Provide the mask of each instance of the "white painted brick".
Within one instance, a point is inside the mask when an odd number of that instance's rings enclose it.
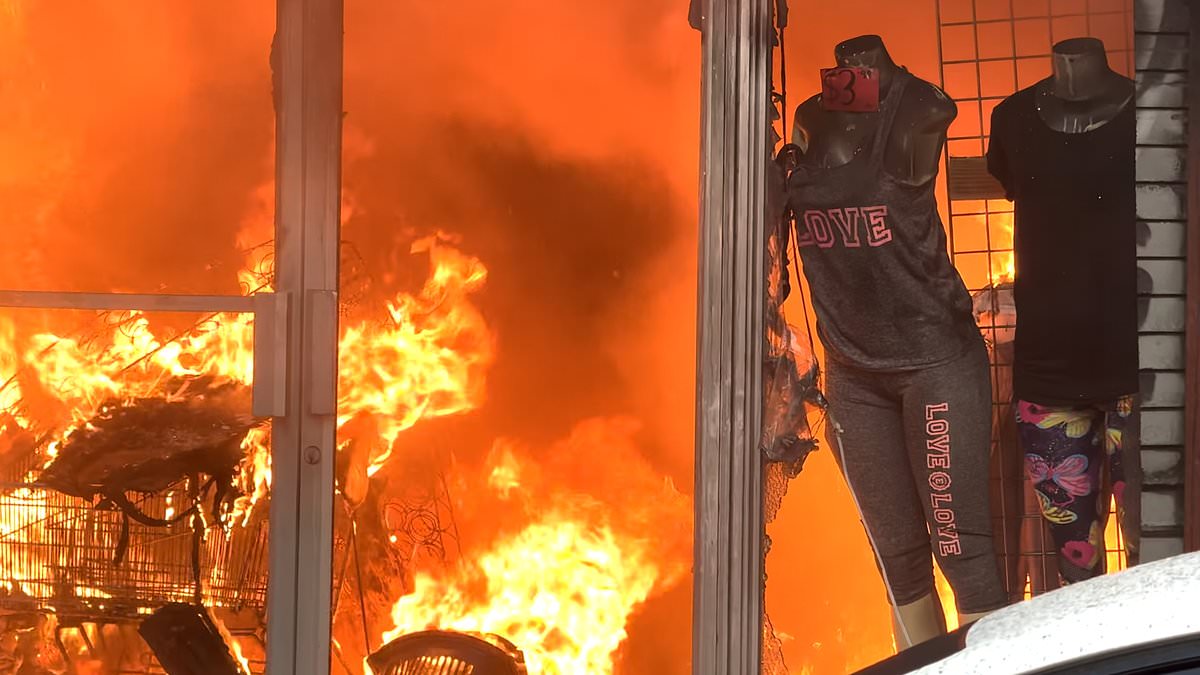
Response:
[[[1182,537],[1152,537],[1142,536],[1140,546],[1140,562],[1144,563],[1171,557],[1182,554],[1184,550]]]
[[[1145,273],[1140,276],[1138,293],[1148,295],[1181,295],[1185,293],[1186,287],[1186,264],[1181,260],[1143,260],[1138,262],[1139,269]]]
[[[1161,35],[1137,34],[1134,41],[1135,45],[1135,67],[1140,70],[1145,69],[1171,71],[1186,71],[1188,67],[1188,37],[1181,35]]]
[[[1183,478],[1183,460],[1182,449],[1154,449],[1142,450],[1141,455],[1143,474],[1143,484],[1147,486],[1165,486],[1176,487],[1182,484]]]
[[[1139,336],[1139,364],[1142,369],[1163,370],[1179,370],[1184,368],[1184,339],[1182,335],[1169,335],[1155,334]]]
[[[1143,257],[1185,257],[1186,233],[1186,224],[1181,222],[1144,222],[1138,222],[1138,256]]]
[[[1189,14],[1186,0],[1136,0],[1134,8],[1134,29],[1138,32],[1187,32],[1189,28]]]
[[[1187,107],[1186,93],[1187,89],[1187,75],[1182,73],[1140,72],[1136,74],[1137,88],[1137,103],[1138,107],[1173,108],[1183,109]]]
[[[1173,446],[1182,445],[1185,432],[1185,418],[1182,410],[1168,410],[1143,410],[1141,416],[1141,441],[1143,446]]]
[[[1186,152],[1185,148],[1155,147],[1138,147],[1136,154],[1136,180],[1141,181],[1166,182],[1181,182],[1185,181]]]
[[[1141,331],[1152,332],[1184,332],[1186,315],[1184,299],[1180,298],[1156,297],[1156,298],[1139,298],[1139,315],[1144,317],[1140,325]]]
[[[1187,112],[1180,110],[1170,110],[1142,109],[1137,111],[1136,130],[1136,140],[1137,144],[1184,146],[1187,141]]]
[[[1180,185],[1141,184],[1136,187],[1137,214],[1139,218],[1147,220],[1181,220],[1185,218],[1186,192],[1185,188]]]
[[[1143,408],[1181,408],[1185,403],[1185,378],[1183,372],[1141,372],[1140,379]]]
[[[1148,489],[1142,491],[1142,523],[1145,528],[1168,528],[1182,526],[1182,489],[1152,490]]]

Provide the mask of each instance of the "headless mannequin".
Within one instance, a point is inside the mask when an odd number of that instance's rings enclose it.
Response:
[[[1038,84],[1037,106],[1040,118],[1052,129],[1069,134],[1085,133],[1098,128],[1109,122],[1131,104],[1136,92],[1133,81],[1111,70],[1103,43],[1094,38],[1081,38],[1061,42],[1055,45],[1053,52],[1053,77]],[[1140,522],[1139,500],[1129,498],[1132,482],[1127,476],[1126,501],[1129,505],[1123,515],[1122,528]],[[1126,540],[1127,555],[1133,565],[1137,558],[1138,540]],[[1127,466],[1136,466],[1140,458],[1135,455],[1125,460]]]
[[[945,93],[930,83],[915,78],[904,92],[883,157],[884,167],[895,180],[913,186],[922,186],[933,180],[938,171],[948,129],[958,113],[956,105]],[[861,113],[824,110],[819,94],[810,98],[798,107],[794,121],[792,147],[787,151],[802,156],[804,161],[822,168],[830,168],[846,164],[859,154],[874,135],[880,116],[878,112]],[[897,645],[902,650],[924,642],[946,632],[945,620],[936,591],[920,600],[894,608],[893,621]],[[881,101],[902,69],[892,59],[879,35],[865,35],[842,42],[834,49],[838,66],[875,68],[879,73]],[[960,625],[966,625],[980,618],[983,614],[959,614]]]
[[[927,184],[937,174],[948,127],[958,113],[953,101],[934,85],[915,79],[905,91],[884,156],[884,167],[899,181],[914,186]],[[858,154],[873,135],[879,118],[879,113],[827,111],[820,105],[820,94],[802,103],[796,111],[793,130],[793,143],[809,162],[826,169],[848,163]],[[881,99],[885,97],[900,68],[891,58],[880,36],[865,35],[842,42],[834,50],[838,66],[875,68],[879,73]]]
[[[1060,132],[1072,134],[1085,133],[1100,127],[1117,116],[1131,100],[1135,92],[1134,82],[1110,69],[1103,43],[1095,38],[1079,38],[1059,42],[1053,48],[1053,76],[1037,84],[1036,97],[1039,116],[1051,128]]]

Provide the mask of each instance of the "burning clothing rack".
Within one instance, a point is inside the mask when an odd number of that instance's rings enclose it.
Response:
[[[153,527],[134,522],[128,524],[126,552],[120,564],[114,564],[113,553],[121,540],[125,519],[119,511],[97,509],[90,501],[44,488],[32,487],[19,479],[33,471],[36,456],[9,467],[0,485],[0,573],[10,585],[9,592],[0,596],[0,609],[50,608],[59,613],[98,619],[133,619],[162,604],[191,600],[195,589],[193,557],[198,552],[202,598],[209,606],[262,609],[266,604],[267,524],[263,517],[228,529],[208,528],[196,552],[193,547],[193,528],[188,518],[165,527]],[[151,513],[167,513],[190,502],[185,486],[180,486],[135,500],[138,509]]]

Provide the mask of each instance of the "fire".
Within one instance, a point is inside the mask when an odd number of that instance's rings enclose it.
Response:
[[[480,312],[469,301],[469,296],[484,286],[488,272],[481,262],[448,245],[449,237],[442,235],[419,240],[410,248],[412,253],[428,253],[433,270],[419,295],[400,294],[387,306],[390,321],[383,325],[360,325],[345,329],[340,344],[339,371],[339,428],[360,417],[371,417],[376,435],[370,455],[368,475],[374,475],[388,459],[397,436],[423,419],[458,414],[477,408],[484,399],[485,372],[494,359],[494,343]]]
[[[253,320],[250,314],[212,314],[195,323],[189,330],[173,336],[156,328],[151,317],[137,311],[106,316],[99,331],[82,338],[41,331],[25,336],[11,316],[0,315],[0,399],[8,421],[3,424],[3,443],[11,444],[15,435],[28,430],[51,437],[44,454],[51,459],[62,438],[93,417],[104,400],[176,394],[163,388],[170,377],[208,375],[246,385],[253,383]],[[466,412],[483,401],[484,373],[493,358],[492,339],[480,314],[466,299],[483,284],[487,271],[480,261],[449,246],[450,237],[440,236],[417,241],[411,251],[428,254],[432,265],[429,281],[419,295],[399,294],[387,306],[387,323],[361,322],[345,327],[341,340],[339,423],[366,416],[374,419],[372,474],[387,460],[394,438],[423,418]],[[255,504],[269,493],[271,478],[269,428],[257,428],[244,439],[245,456],[237,482],[244,494],[235,505],[233,517],[245,525]],[[264,255],[252,259],[238,277],[246,292],[271,291],[269,257]],[[18,580],[41,575],[39,570],[0,570],[0,576]],[[15,530],[30,524],[0,523],[0,532]],[[26,516],[38,523],[35,498]]]
[[[269,493],[272,478],[269,430],[259,427],[250,430],[241,446],[245,454],[238,477],[238,485],[243,495],[236,500],[232,516],[244,526],[248,523],[254,506]]]
[[[272,79],[266,48],[275,29],[272,7],[242,11],[244,3],[179,13],[154,5],[133,13],[102,3],[87,13],[38,10],[37,3],[0,1],[0,30],[15,109],[0,174],[13,179],[6,193],[9,280],[0,285],[32,288],[216,293],[199,273],[207,260],[235,274],[244,294],[272,291],[270,256],[229,257],[236,230],[256,200],[268,206],[252,218],[260,235],[274,216]],[[646,540],[690,536],[690,509],[678,493],[661,485],[661,471],[638,465],[651,490],[623,500],[639,505],[663,491],[661,501],[644,520],[633,519],[616,495],[625,475],[609,478],[608,490],[581,485],[565,491],[538,477],[542,464],[514,445],[505,464],[473,476],[493,507],[504,506],[504,531],[469,536],[474,551],[459,566],[493,582],[490,592],[466,593],[469,578],[418,571],[418,579],[463,591],[464,604],[453,610],[423,610],[424,619],[450,627],[474,615],[481,630],[507,635],[548,672],[606,672],[629,618],[648,595],[685,572],[688,546],[669,555]],[[364,454],[360,483],[381,484],[394,472],[377,473],[405,447],[399,437],[426,419],[465,414],[483,405],[497,346],[476,301],[489,276],[485,263],[461,251],[452,237],[437,235],[412,245],[413,261],[431,263],[424,288],[369,288],[368,304],[345,308],[340,334],[338,448]],[[104,400],[185,395],[166,386],[173,378],[199,374],[250,386],[253,382],[253,324],[249,315],[216,314],[182,326],[178,316],[135,312],[103,314],[0,311],[0,452],[32,438],[45,460],[71,430],[86,426]],[[681,140],[599,115],[594,123],[605,143],[586,142],[541,99],[512,108],[511,77],[491,106],[473,106],[458,94],[489,91],[489,86],[454,86],[432,110],[481,108],[495,112],[485,123],[555,122],[531,136],[568,155],[587,154],[583,169],[642,151],[667,180],[648,183],[653,203],[663,203],[694,182],[694,161],[676,161],[693,142],[685,127]],[[694,82],[674,76],[694,36],[685,25],[647,20],[648,37],[670,32],[674,40],[654,50],[650,75],[643,59],[627,70],[639,78],[607,77],[624,48],[619,40],[597,38],[605,84],[618,84],[650,108],[679,99],[692,120]],[[230,528],[261,522],[272,484],[269,426],[246,435],[242,465],[233,480],[241,495],[223,524]],[[19,517],[0,523],[0,543],[53,540],[40,524],[58,503],[43,490],[9,488],[10,501],[22,500]],[[46,583],[66,561],[26,559],[0,562],[0,580],[11,579],[14,588]],[[371,106],[359,105],[348,85],[347,110],[370,126],[374,111],[384,111],[389,129],[412,97],[401,96],[393,110],[389,88],[373,91]],[[407,183],[404,172],[390,167],[395,140],[378,132],[381,160],[374,172],[388,183]],[[519,581],[521,552],[546,546],[541,578]],[[615,439],[599,436],[570,441],[605,465]],[[515,36],[489,19],[467,29],[482,33],[461,43],[476,46],[487,36]],[[363,209],[374,218],[420,214],[367,199]],[[573,68],[551,81],[590,90],[596,82]],[[577,8],[569,7],[550,18],[566,27],[580,26]],[[575,32],[546,31],[563,47],[578,47]],[[632,193],[622,181],[630,175],[622,160],[613,195]],[[348,172],[345,186],[367,192],[374,185]],[[522,51],[534,66],[547,63],[541,48]],[[606,590],[581,602],[570,591],[577,588]],[[378,245],[381,232],[361,232],[360,244]],[[497,17],[516,26],[527,23],[519,11]],[[213,43],[213,29],[222,50],[197,52],[194,45]],[[508,602],[513,588],[529,598],[529,606]],[[407,605],[436,599],[416,588]],[[64,44],[103,58],[78,60]],[[627,222],[622,208],[598,220]],[[258,241],[241,233],[235,239],[243,250]],[[106,41],[103,36],[135,34],[145,39]],[[638,266],[621,264],[617,268],[631,280]],[[387,2],[363,10],[390,15]],[[431,145],[430,159],[452,156]],[[544,608],[551,598],[561,605],[557,614]],[[374,644],[385,626],[370,626]],[[486,515],[475,520],[488,527],[497,521]],[[471,215],[438,212],[448,220]],[[186,508],[182,495],[170,509]]]
[[[440,580],[427,575],[418,576],[414,593],[401,599],[392,610],[396,628],[384,635],[385,642],[406,633],[432,628],[474,633],[494,633],[506,637],[523,650],[530,672],[551,675],[586,673],[598,675],[612,672],[614,654],[626,636],[625,627],[634,609],[646,599],[658,581],[659,569],[650,563],[652,546],[628,547],[608,527],[584,525],[562,514],[550,513],[495,549],[470,560],[465,571],[454,580]]]
[[[435,628],[480,634],[499,634],[523,650],[530,675],[602,675],[613,672],[614,656],[627,635],[626,627],[635,611],[657,590],[677,580],[688,569],[690,550],[675,537],[690,519],[690,504],[669,482],[662,482],[639,456],[631,437],[638,425],[628,419],[596,420],[584,421],[567,440],[554,446],[550,454],[560,462],[543,476],[546,462],[533,466],[516,444],[501,440],[491,454],[486,479],[499,501],[515,499],[522,504],[519,515],[501,511],[501,518],[524,523],[513,533],[500,536],[488,547],[465,558],[453,573],[442,575],[424,572],[417,575],[412,593],[401,598],[391,610],[395,628],[383,634],[384,643],[406,633]],[[563,476],[583,475],[566,467],[598,461],[615,468],[606,473],[601,466],[585,468],[595,472],[577,486]]]
[[[488,482],[490,487],[504,500],[511,498],[512,492],[520,487],[520,477],[521,469],[520,464],[513,451],[506,443],[499,442],[492,448],[492,462],[493,467],[490,472]]]
[[[1011,203],[999,207],[1007,210],[1000,212],[996,212],[989,215],[989,221],[997,226],[993,231],[993,240],[990,245],[992,249],[998,249],[988,254],[991,268],[991,282],[993,286],[1010,283],[1015,279],[1015,257],[1012,249],[1014,238],[1014,215],[1011,210]]]
[[[632,615],[655,591],[680,578],[687,568],[689,546],[664,547],[664,541],[684,533],[691,516],[687,500],[643,461],[632,439],[638,425],[631,419],[588,421],[552,450],[550,462],[531,462],[529,450],[503,438],[496,442],[486,467],[466,480],[479,480],[481,513],[502,508],[504,526],[486,536],[487,544],[458,561],[453,573],[416,570],[412,592],[396,601],[391,614],[394,626],[383,639],[426,627],[501,635],[523,649],[531,673],[610,673]],[[472,298],[488,278],[483,262],[456,249],[452,237],[439,235],[414,242],[410,252],[430,258],[430,274],[420,293],[398,293],[386,306],[386,321],[343,321],[339,367],[339,448],[355,442],[369,447],[368,476],[387,463],[398,436],[424,419],[466,413],[483,403],[487,372],[495,357],[494,338]],[[8,433],[30,428],[53,431],[58,438],[88,420],[105,399],[177,395],[163,386],[171,377],[206,374],[250,386],[253,380],[252,316],[213,314],[176,336],[159,330],[153,317],[133,312],[110,319],[99,335],[86,340],[48,332],[22,337],[17,325],[0,318],[0,376],[8,383],[0,392],[11,416]],[[256,504],[269,496],[272,476],[269,427],[254,428],[243,440],[244,458],[235,482],[241,493],[231,513],[234,525],[248,525]],[[48,506],[33,490],[23,490],[29,501],[18,522],[0,523],[0,536],[23,528],[35,531]],[[246,292],[271,290],[269,264],[259,257],[239,277]],[[0,574],[16,581],[48,577],[42,569],[3,569]],[[578,465],[599,457],[615,468],[608,477]],[[672,535],[655,534],[656,528],[667,528]]]
[[[992,270],[991,271],[991,284],[994,286],[1010,283],[1015,279],[1015,270],[1014,255],[1010,252],[995,252],[990,254]]]

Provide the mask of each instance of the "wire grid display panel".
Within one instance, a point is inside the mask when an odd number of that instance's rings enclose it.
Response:
[[[942,86],[956,102],[960,113],[948,133],[946,177],[949,201],[948,233],[953,260],[973,294],[993,293],[992,298],[1001,297],[1013,275],[1013,206],[986,171],[985,157],[993,109],[1006,97],[1051,75],[1052,45],[1069,38],[1092,37],[1103,41],[1112,69],[1129,77],[1134,75],[1133,0],[937,0]],[[1014,519],[999,517],[997,531],[1002,564],[1019,566],[1020,572],[1015,580],[1009,575],[1010,595],[1023,598],[1055,585],[1057,564],[1054,550],[1037,505],[1020,473],[1021,462],[1004,461],[1006,434],[996,433],[993,439],[995,496],[1000,499],[999,513],[1019,513],[1020,532],[1011,532]],[[1011,351],[1001,347],[1012,335],[1012,314],[994,311],[980,324],[992,350],[996,431],[1005,430],[1003,417],[1011,417]],[[1125,567],[1124,548],[1112,508],[1106,530],[1107,567],[1110,571]],[[1011,445],[1011,428],[1006,438]]]
[[[209,522],[197,551],[191,517],[167,527],[148,526],[129,520],[123,559],[116,563],[116,552],[122,544],[124,519],[119,511],[96,508],[92,503],[48,489],[31,487],[11,478],[0,485],[0,571],[8,585],[0,594],[0,608],[29,609],[30,605],[80,617],[133,618],[169,602],[192,602],[195,586],[194,555],[198,556],[203,601],[207,606],[264,609],[267,588],[268,534],[265,503],[258,504],[250,521],[220,528]],[[182,486],[165,492],[132,500],[143,513],[162,518],[173,509],[183,509],[193,501]],[[18,474],[28,475],[29,466]]]

